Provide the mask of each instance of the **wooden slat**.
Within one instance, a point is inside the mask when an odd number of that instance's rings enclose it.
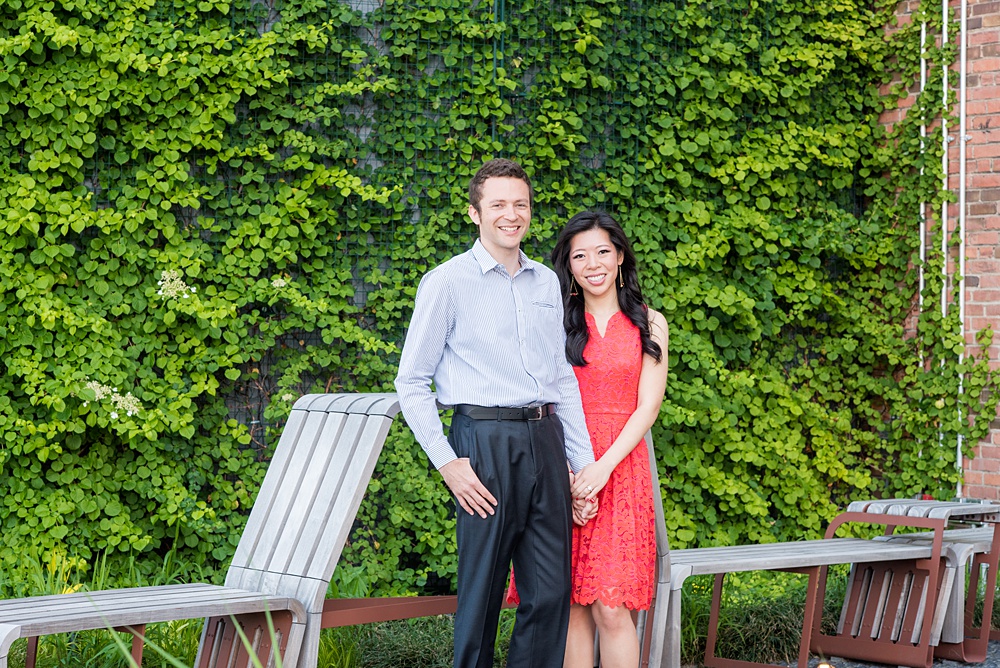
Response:
[[[68,604],[78,600],[86,600],[86,595],[115,596],[121,594],[127,597],[131,593],[148,598],[158,598],[165,595],[175,594],[180,595],[191,593],[199,594],[220,591],[237,591],[214,585],[198,583],[194,584],[167,585],[148,587],[107,590],[96,592],[80,592],[39,596],[17,599],[8,599],[0,600],[0,622],[10,619],[12,614],[19,614],[19,610],[42,609],[50,605],[56,606]]]
[[[863,561],[879,561],[930,558],[933,550],[929,545],[901,544],[850,538],[837,538],[783,543],[676,550],[671,551],[671,565],[686,565],[691,567],[693,575],[712,574],[761,570],[779,570],[789,568],[830,565]]]
[[[343,437],[351,438],[350,433],[344,435],[344,430],[351,418],[338,413],[308,412],[297,440],[288,446],[289,461],[276,476],[270,476],[270,468],[253,507],[266,511],[260,519],[260,523],[248,528],[253,531],[255,538],[252,551],[238,565],[250,570],[262,571],[279,570],[283,564],[273,565],[275,552],[285,541],[293,540],[307,517],[300,512],[304,497],[311,499],[315,490],[322,482],[318,477],[324,468],[323,463],[328,456],[328,451]]]
[[[32,618],[45,619],[59,619],[68,616],[90,612],[111,611],[126,612],[137,609],[154,609],[163,610],[203,604],[207,602],[218,608],[239,605],[249,602],[254,605],[271,600],[276,609],[285,607],[288,599],[277,597],[268,597],[255,592],[222,593],[218,592],[201,593],[197,595],[163,595],[155,599],[139,597],[110,597],[100,596],[101,592],[95,592],[87,599],[78,599],[64,602],[60,605],[51,604],[44,607],[26,608],[19,610],[3,611],[4,622],[22,623],[29,614]]]
[[[917,606],[912,604],[907,595],[917,587],[919,587],[919,582],[914,582],[914,574],[909,571],[895,571],[893,575],[888,597],[885,603],[884,616],[892,619],[891,625],[885,623],[885,619],[881,620],[880,627],[881,637],[896,642],[900,636],[901,630],[906,623],[908,618],[915,618]],[[912,630],[912,623],[908,626]]]
[[[862,565],[857,568],[852,568],[850,574],[847,590],[847,598],[842,610],[840,623],[838,627],[838,636],[845,633],[851,637],[857,637],[861,631],[861,620],[864,612],[865,602],[872,599],[870,594],[875,571],[868,565]]]
[[[988,552],[991,546],[993,535],[993,526],[988,526],[974,528],[946,530],[943,534],[944,543],[968,545],[974,552]],[[931,532],[923,532],[914,534],[895,534],[891,536],[881,536],[875,540],[887,540],[891,542],[930,543],[935,535]]]
[[[334,394],[313,394],[302,397],[296,404],[296,408],[301,405],[303,410],[333,413],[356,413],[365,414],[363,405],[359,411],[351,410],[352,405],[355,403],[356,395]]]
[[[290,520],[274,547],[269,571],[305,576],[315,551],[323,546],[323,536],[328,526],[345,520],[345,513],[339,508],[344,494],[351,495],[360,486],[362,495],[367,487],[367,480],[349,472],[357,456],[364,457],[371,448],[364,440],[366,423],[372,418],[364,415],[350,414],[337,434],[327,431],[319,435],[320,443],[309,463],[309,468],[294,496],[289,512]],[[353,517],[346,523],[353,524]]]
[[[874,591],[879,592],[876,598],[869,593],[868,599],[864,603],[864,609],[862,617],[859,636],[864,635],[872,639],[877,638],[881,622],[885,615],[885,602],[892,580],[892,573],[883,568],[880,564],[874,564],[872,578],[869,592]]]
[[[344,476],[351,484],[349,489],[346,485],[341,489],[335,504],[326,518],[327,522],[310,556],[309,564],[303,564],[306,577],[329,581],[352,528],[356,516],[392,422],[391,418],[383,416],[371,416],[367,422],[358,447]]]
[[[168,607],[203,601],[217,602],[221,605],[249,600],[263,600],[267,598],[259,593],[215,587],[196,589],[188,589],[158,593],[149,593],[144,588],[101,591],[88,593],[67,594],[61,601],[56,597],[44,597],[6,601],[0,609],[0,622],[22,623],[25,616],[29,614],[40,616],[59,616],[70,610],[92,609],[96,606],[123,609],[139,606],[158,607]]]
[[[928,603],[928,596],[937,593],[933,584],[928,582],[925,574],[916,570],[911,577],[909,595],[906,601],[907,609],[898,638],[907,639],[914,644],[918,644],[921,640]],[[934,621],[933,617],[929,628],[933,632]],[[938,603],[942,606],[946,599],[938,599]],[[935,605],[935,617],[937,617],[938,606]]]
[[[20,637],[26,637],[65,632],[161,622],[165,621],[265,611],[292,610],[299,620],[306,615],[303,606],[294,599],[265,596],[259,593],[207,585],[173,585],[173,586],[124,589],[0,601],[0,624],[7,623],[20,626]]]
[[[362,416],[310,411],[309,422],[318,428],[314,433],[310,433],[308,441],[300,440],[297,448],[305,448],[306,456],[297,456],[295,471],[289,470],[289,478],[269,501],[280,511],[273,514],[280,521],[268,528],[269,540],[247,567],[274,573],[302,575],[288,569],[289,555],[300,549],[308,549],[308,535],[315,531],[327,509],[315,504],[316,495],[326,485],[338,482],[330,479],[328,464],[335,451],[350,447],[356,437],[357,423],[364,420]],[[304,536],[307,542],[301,545]]]
[[[349,413],[356,413],[368,415],[381,415],[385,417],[394,418],[399,412],[399,403],[395,394],[387,393],[371,393],[367,394],[315,394],[305,395],[296,402],[294,409],[317,411]]]
[[[847,512],[863,512],[916,517],[928,517],[946,519],[975,516],[993,515],[1000,514],[1000,504],[988,504],[953,502],[919,499],[887,499],[883,500],[871,500],[852,502],[848,507]]]
[[[258,548],[258,542],[265,538],[265,529],[271,517],[271,505],[267,502],[277,494],[285,477],[285,472],[291,461],[293,455],[297,450],[297,444],[305,429],[310,414],[304,411],[293,410],[290,414],[266,473],[232,560],[232,566],[242,569],[247,567]],[[228,573],[226,582],[227,586],[243,586],[242,582],[232,581]]]

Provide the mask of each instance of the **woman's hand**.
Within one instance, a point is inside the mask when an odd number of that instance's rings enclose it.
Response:
[[[574,498],[581,499],[585,499],[596,502],[597,495],[603,487],[607,484],[611,471],[606,469],[600,461],[583,468],[580,472],[576,474],[572,482],[571,493]]]

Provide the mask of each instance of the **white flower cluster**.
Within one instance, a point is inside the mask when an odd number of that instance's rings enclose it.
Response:
[[[280,289],[287,286],[285,279],[279,277],[272,280],[272,287]]]
[[[170,298],[174,298],[180,296],[183,298],[188,298],[190,293],[196,293],[196,287],[189,287],[183,280],[179,272],[175,270],[164,270],[158,283],[160,288],[156,294]]]
[[[113,388],[107,385],[102,384],[97,381],[88,381],[85,387],[91,390],[95,393],[95,398],[99,401],[109,397],[114,409],[110,414],[111,419],[117,419],[119,416],[119,412],[123,412],[130,417],[136,415],[142,410],[142,406],[138,399],[129,392],[123,395],[118,393],[118,388]],[[90,401],[85,401],[83,405],[87,406]]]
[[[112,388],[102,384],[97,381],[90,381],[86,384],[86,388],[94,391],[97,400],[100,400],[110,395],[118,389],[116,388]],[[85,402],[86,406],[89,402]]]
[[[116,393],[111,396],[111,400],[116,410],[111,413],[111,418],[117,418],[117,411],[123,411],[130,417],[138,414],[142,409],[140,402],[130,393],[122,395]]]
[[[287,402],[293,401],[296,398],[294,394],[290,393],[285,393],[281,396],[281,400]]]

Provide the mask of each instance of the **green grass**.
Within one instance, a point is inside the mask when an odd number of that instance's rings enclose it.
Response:
[[[338,629],[327,629],[322,632],[318,668],[396,668],[401,665],[410,668],[446,668],[452,665],[453,651],[453,619],[450,614],[432,617],[371,624]],[[506,665],[506,654],[514,621],[514,610],[502,610],[494,659],[494,667],[501,668]]]
[[[121,575],[113,574],[104,559],[100,557],[91,565],[75,560],[69,560],[54,554],[44,561],[29,555],[20,560],[17,567],[5,570],[0,576],[0,595],[6,598],[36,596],[81,591],[95,591],[119,587],[163,585],[202,579],[199,569],[176,563],[172,554],[167,554],[152,575],[144,575],[135,560],[130,560]],[[44,636],[39,639],[36,668],[128,668],[129,662],[122,654],[110,630],[97,630]],[[189,665],[193,663],[201,631],[201,620],[182,620],[149,625],[145,633],[151,641]],[[9,655],[9,668],[24,668],[27,640],[14,642]],[[143,663],[144,668],[159,668],[173,665],[148,648]],[[117,633],[118,637],[126,646],[130,646],[132,638],[130,633]]]
[[[727,658],[770,663],[796,663],[803,619],[805,597],[808,582],[806,576],[777,572],[756,572],[727,576],[720,611],[720,620],[715,655]],[[682,663],[700,665],[704,657],[713,583],[713,576],[701,576],[685,581],[683,596]],[[823,628],[832,633],[838,620],[846,586],[847,567],[833,567],[829,576],[823,614]]]

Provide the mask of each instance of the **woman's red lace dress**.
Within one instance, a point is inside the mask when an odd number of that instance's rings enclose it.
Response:
[[[655,534],[652,490],[647,445],[644,439],[614,469],[607,484],[598,494],[599,510],[595,518],[582,527],[574,525],[572,533],[572,603],[587,605],[599,600],[608,607],[624,606],[632,610],[649,609],[655,584]],[[599,459],[610,447],[637,406],[638,386],[642,363],[642,350],[638,329],[620,312],[612,316],[602,338],[592,316],[585,314],[590,337],[583,353],[588,365],[575,368],[595,458]],[[508,602],[518,602],[513,581],[507,596]]]

